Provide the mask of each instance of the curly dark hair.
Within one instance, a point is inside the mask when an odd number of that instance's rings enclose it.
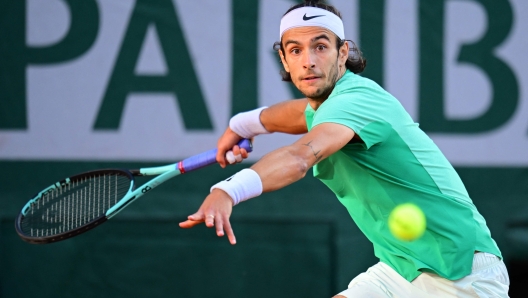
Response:
[[[350,42],[351,44],[348,58],[345,64],[346,68],[354,73],[361,73],[365,69],[367,64],[367,60],[363,57],[362,53],[353,41],[349,40],[342,40],[336,36],[337,41],[336,44],[337,49],[341,48],[345,42]],[[320,8],[328,11],[336,15],[341,18],[341,14],[334,6],[327,4],[322,3],[318,0],[304,0],[306,2],[292,6],[283,16],[295,9],[308,6]],[[286,70],[281,70],[280,72],[283,81],[291,82],[292,80],[289,72],[284,71]],[[280,51],[284,54],[284,49],[281,41],[278,41],[273,44],[273,49],[276,51]]]

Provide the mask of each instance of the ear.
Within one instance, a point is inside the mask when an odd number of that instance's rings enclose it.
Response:
[[[286,72],[290,72],[289,69],[289,67],[287,63],[283,53],[282,50],[278,49],[280,50],[278,50],[281,61]]]
[[[349,55],[349,44],[346,40],[343,45],[340,47],[339,52],[339,64],[340,66],[344,66]]]

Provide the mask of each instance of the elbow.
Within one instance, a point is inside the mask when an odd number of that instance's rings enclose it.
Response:
[[[299,168],[298,168],[300,175],[301,173],[301,178],[303,178],[311,167],[306,159],[301,159],[299,162]]]
[[[300,152],[294,148],[290,148],[290,153],[293,158],[293,163],[291,166],[290,170],[295,171],[295,173],[298,178],[299,179],[303,178],[311,167],[309,160],[309,159]]]
[[[295,167],[296,175],[298,178],[299,179],[304,178],[306,174],[310,168],[308,164],[304,159],[300,158],[299,157],[296,163],[295,162]]]

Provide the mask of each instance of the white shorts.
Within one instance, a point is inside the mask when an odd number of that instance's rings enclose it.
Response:
[[[389,266],[381,262],[369,268],[366,272],[359,275],[351,281],[347,290],[338,294],[350,298],[355,297],[423,297],[508,297],[508,292],[510,283],[507,271],[503,261],[495,255],[480,252],[475,254],[473,261],[473,265],[471,274],[459,280],[452,281],[431,273],[422,273],[410,283]]]

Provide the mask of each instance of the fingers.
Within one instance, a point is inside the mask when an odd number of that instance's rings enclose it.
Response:
[[[223,168],[225,168],[227,166],[227,162],[225,156],[225,152],[224,150],[220,150],[220,148],[219,148],[216,156],[216,160],[219,165]]]
[[[226,161],[230,164],[239,163],[243,161],[243,159],[244,159],[248,158],[249,154],[246,149],[242,148],[241,148],[237,145],[235,145],[232,149],[226,153]]]
[[[205,216],[205,222],[206,226],[210,228],[214,226],[215,222],[215,216],[210,214]]]
[[[249,157],[249,154],[246,149],[242,148],[240,148],[240,151],[243,159],[245,159]]]
[[[230,243],[234,245],[236,242],[233,231],[230,224],[229,219],[232,211],[233,203],[232,199],[223,191],[218,189],[214,189],[209,196],[205,199],[203,204],[195,214],[188,216],[187,220],[178,224],[182,228],[191,228],[199,224],[204,223],[209,228],[215,228],[217,236],[221,237],[227,234]]]
[[[233,245],[237,244],[236,243],[236,239],[234,233],[232,229],[229,221],[226,221],[223,226],[224,231],[225,229],[225,233],[226,233],[230,243]]]
[[[229,150],[231,151],[228,151],[226,155],[226,159],[229,163],[230,164],[234,164],[236,161],[235,157],[233,153],[233,151]]]
[[[243,162],[242,161],[243,159],[241,153],[241,149],[238,145],[234,145],[232,149],[234,157],[237,163]]]
[[[187,220],[184,222],[179,223],[179,226],[182,228],[187,228],[185,229],[191,228],[203,222],[204,221],[199,221]]]
[[[221,217],[219,217],[215,222],[216,233],[218,237],[220,237],[224,236],[223,223],[223,221]]]
[[[197,225],[205,222],[205,225],[210,228],[215,227],[216,233],[218,237],[222,237],[225,235],[227,235],[229,241],[232,245],[236,245],[236,239],[230,223],[228,219],[221,216],[217,217],[213,215],[207,215],[203,218],[196,216],[191,215],[185,222],[182,222],[178,225],[182,228],[191,228]]]
[[[228,155],[232,154],[230,146],[220,146],[219,144],[216,157],[217,162],[219,163],[222,168],[225,168],[229,162],[231,165],[230,156]]]
[[[224,168],[227,166],[226,153],[230,150],[232,149],[233,145],[238,143],[241,139],[242,138],[235,133],[228,127],[224,133],[220,138],[218,141],[217,146],[218,151],[216,157],[217,162],[219,163],[222,168]]]
[[[233,231],[230,224],[229,220],[220,216],[221,217],[215,218],[215,225],[216,233],[218,237],[221,237],[227,234],[228,239],[231,244],[234,245],[236,244],[236,239]]]
[[[213,215],[206,215],[205,217],[201,216],[192,215],[188,217],[188,219],[184,222],[182,222],[178,225],[183,228],[191,228],[199,224],[204,223],[205,223],[206,226],[210,228],[214,226],[215,224],[215,216]]]
[[[188,219],[184,222],[182,222],[178,225],[182,228],[191,228],[199,224],[204,222],[203,215],[200,211],[192,215],[188,216]]]

